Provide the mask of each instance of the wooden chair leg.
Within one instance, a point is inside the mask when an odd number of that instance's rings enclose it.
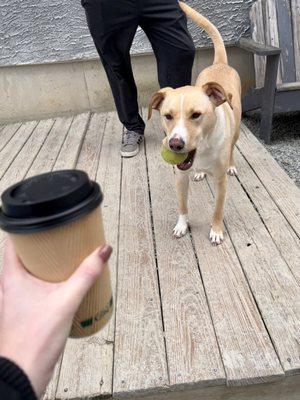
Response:
[[[280,55],[272,55],[267,57],[266,71],[265,76],[265,83],[263,93],[261,115],[260,138],[264,140],[266,143],[270,143],[271,134],[272,130],[272,125],[274,106],[275,99],[276,93],[276,85]]]

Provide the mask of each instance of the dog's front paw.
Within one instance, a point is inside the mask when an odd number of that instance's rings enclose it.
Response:
[[[221,244],[222,243],[224,239],[222,230],[218,229],[215,229],[211,228],[210,235],[210,240],[212,244],[212,245],[216,246]]]
[[[237,176],[238,174],[237,170],[235,166],[230,166],[228,169],[227,174],[233,176]]]
[[[187,233],[188,228],[188,224],[187,217],[184,215],[180,215],[177,223],[174,229],[173,230],[173,236],[177,238],[179,238],[183,236]]]
[[[203,172],[195,172],[194,177],[193,175],[193,180],[196,182],[202,181],[206,176],[207,175]]]

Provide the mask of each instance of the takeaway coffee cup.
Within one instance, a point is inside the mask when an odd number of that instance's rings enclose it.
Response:
[[[33,275],[43,280],[51,282],[59,282],[67,279],[81,263],[83,259],[99,246],[105,244],[104,233],[100,206],[103,198],[100,187],[96,182],[91,181],[85,172],[78,170],[63,170],[35,176],[18,183],[8,188],[2,195],[2,208],[0,208],[0,227],[10,235],[17,253],[27,270]],[[70,337],[82,337],[93,334],[102,328],[109,320],[112,314],[113,306],[109,269],[106,264],[100,277],[93,286],[83,300],[74,318]]]

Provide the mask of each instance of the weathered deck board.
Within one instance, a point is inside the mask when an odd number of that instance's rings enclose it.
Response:
[[[21,123],[14,123],[16,124],[12,124],[2,127],[2,129],[0,133],[0,151],[2,151],[2,150],[11,139],[20,127],[21,125]]]
[[[196,386],[217,385],[226,382],[225,375],[206,299],[205,293],[191,241],[189,234],[178,241],[172,237],[172,230],[177,217],[177,207],[174,180],[174,171],[170,166],[163,162],[160,156],[160,146],[163,138],[163,134],[159,120],[157,116],[153,116],[146,132],[146,148],[151,196],[157,258],[163,311],[168,364],[171,386],[187,386],[192,385]]]
[[[54,121],[52,118],[48,120],[43,120],[38,123],[32,134],[24,145],[6,171],[6,172],[0,181],[0,194],[10,185],[14,182],[24,179],[26,175],[43,144],[53,125]]]
[[[242,125],[241,134],[237,146],[268,192],[283,214],[297,234],[300,238],[300,192],[294,183],[283,170],[276,161],[272,158],[270,154],[259,142],[251,132],[245,125]]]
[[[119,246],[118,277],[118,292],[116,308],[116,326],[113,388],[115,398],[124,393],[132,396],[138,393],[146,393],[158,391],[166,387],[169,383],[163,334],[159,293],[152,235],[147,177],[144,149],[142,144],[141,150],[138,155],[131,159],[123,159],[122,177]]]
[[[236,179],[231,179],[227,197],[225,221],[232,241],[262,316],[285,372],[291,374],[300,372],[300,349],[299,345],[300,333],[300,292],[298,283],[277,248],[258,214],[248,199],[246,194]]]
[[[102,205],[103,219],[107,240],[113,247],[114,251],[109,263],[113,290],[115,299],[116,277],[118,250],[118,233],[117,224],[112,224],[111,221],[118,221],[119,215],[119,209],[121,166],[121,159],[115,145],[119,140],[121,128],[114,113],[110,113],[107,121],[97,115],[92,117],[92,121],[83,144],[79,167],[88,172],[93,165],[99,164],[96,170],[92,167],[94,173],[89,172],[90,176],[99,182],[104,194],[104,200]],[[89,338],[69,340],[65,350],[56,394],[59,399],[66,399],[75,398],[86,399],[96,396],[108,396],[112,394],[114,329],[115,322],[113,317],[110,322],[103,330]],[[104,126],[105,134],[102,141]],[[91,149],[95,150],[91,155]],[[90,147],[90,143],[95,145]]]
[[[90,114],[88,113],[84,113],[78,115],[74,117],[65,140],[61,148],[54,167],[55,170],[60,170],[65,169],[74,168],[77,162],[81,149],[81,145],[84,139],[84,137],[89,120]]]
[[[37,121],[30,121],[32,122],[27,122],[21,125],[21,126],[16,133],[3,149],[0,153],[0,177],[1,179],[8,168],[20,151],[36,127],[38,123]]]
[[[267,228],[273,240],[281,254],[286,261],[288,265],[300,285],[300,263],[299,259],[300,255],[300,241],[296,234],[275,203],[270,195],[253,171],[249,166],[247,162],[238,150],[236,150],[235,155],[238,167],[238,179],[241,183],[248,196],[254,204],[259,214]]]
[[[87,131],[87,133],[80,152],[77,163],[76,168],[81,169],[85,169],[87,173],[91,176],[96,176],[97,171],[98,167],[101,148],[104,133],[107,120],[107,114],[94,114],[91,118]]]
[[[213,213],[214,202],[206,181],[190,183],[189,211],[191,230],[209,303],[211,313],[219,344],[227,378],[227,384],[231,386],[245,384],[243,385],[265,382],[269,380],[275,380],[282,376],[283,372],[248,285],[239,261],[229,236],[225,235],[225,240],[222,246],[215,247],[211,245],[208,237]]]
[[[72,122],[73,118],[71,116],[66,118],[57,118],[51,130],[38,154],[33,163],[29,171],[27,176],[31,176],[45,172],[51,171],[53,168],[60,151]]]

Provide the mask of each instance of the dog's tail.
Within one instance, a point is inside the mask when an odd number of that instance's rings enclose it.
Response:
[[[186,4],[179,0],[179,4],[181,8],[190,19],[191,19],[207,33],[211,38],[213,42],[215,51],[214,60],[213,64],[221,63],[228,64],[227,55],[224,43],[220,33],[216,27],[206,18]]]

